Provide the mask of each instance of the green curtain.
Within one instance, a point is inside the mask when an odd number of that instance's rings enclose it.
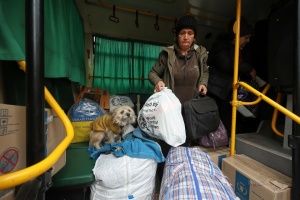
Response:
[[[84,59],[84,33],[83,24],[75,4],[74,0],[62,0],[58,1],[48,0],[44,0],[44,19],[45,61],[45,77],[50,78],[68,78],[72,81],[85,85],[86,73]],[[0,20],[1,24],[0,29],[0,39],[1,43],[0,48],[0,60],[25,60],[25,0],[0,0]]]
[[[133,77],[135,78],[132,85],[132,93],[147,94],[152,94],[154,90],[154,86],[149,82],[148,78],[148,74],[158,57],[159,53],[161,52],[162,48],[161,46],[153,45],[142,43],[135,42],[134,44],[133,69]],[[142,80],[138,79],[142,78]]]
[[[95,38],[94,63],[94,78],[93,87],[106,89],[109,90],[110,94],[153,94],[153,88],[148,79],[148,73],[156,60],[162,48],[161,46],[129,41],[123,41],[98,37]]]
[[[132,60],[132,43],[124,41],[119,41],[102,38],[96,37],[95,42],[95,48],[94,52],[95,56],[94,61],[94,77],[95,75],[93,86],[105,89],[108,89],[111,94],[126,94],[130,93],[130,84],[132,76],[131,72]]]
[[[25,10],[24,6],[25,0],[20,1],[16,0],[12,0],[8,1],[4,0],[0,0],[0,60],[25,60],[25,15],[24,17]]]

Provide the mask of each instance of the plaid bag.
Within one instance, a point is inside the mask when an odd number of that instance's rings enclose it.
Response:
[[[159,199],[163,200],[167,199],[178,200],[197,200],[201,199],[220,200],[235,200],[240,199],[235,194],[232,186],[219,168],[211,159],[208,155],[199,148],[175,147],[177,148],[172,147],[169,152],[166,162],[163,176],[161,184]]]

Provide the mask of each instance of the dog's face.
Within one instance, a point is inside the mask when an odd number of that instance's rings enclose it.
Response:
[[[120,126],[125,126],[129,124],[134,124],[136,121],[137,116],[136,115],[133,109],[129,106],[121,106],[111,111],[110,113],[112,117],[113,121],[113,123],[118,124]]]

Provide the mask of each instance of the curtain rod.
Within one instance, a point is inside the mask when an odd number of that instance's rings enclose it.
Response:
[[[94,78],[100,78],[115,79],[124,79],[139,80],[150,80],[147,78],[133,78],[119,77],[112,77],[98,76],[94,76],[90,74],[88,76],[89,79]]]

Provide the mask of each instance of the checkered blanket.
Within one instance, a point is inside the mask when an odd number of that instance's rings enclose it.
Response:
[[[167,157],[162,180],[159,200],[166,200],[170,199],[174,200],[235,200],[240,199],[235,194],[232,187],[222,172],[206,153],[199,148],[175,147],[177,148],[171,148]]]

